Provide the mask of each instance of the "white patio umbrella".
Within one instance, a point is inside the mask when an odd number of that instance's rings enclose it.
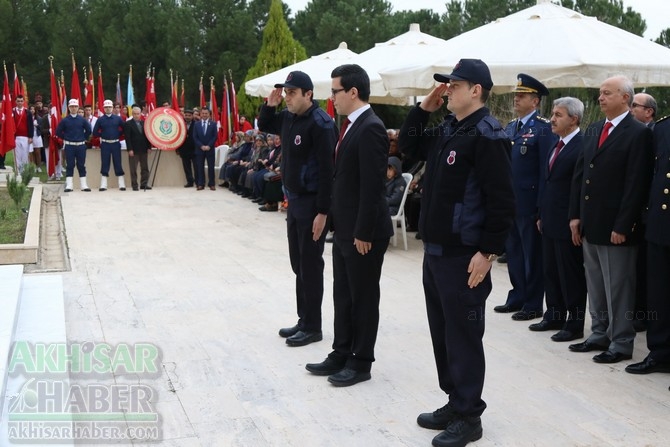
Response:
[[[411,23],[408,32],[402,34],[382,43],[378,43],[372,48],[357,55],[350,63],[356,63],[365,69],[371,81],[371,102],[375,102],[372,98],[377,98],[376,102],[389,102],[392,96],[398,96],[403,97],[403,102],[407,104],[406,97],[415,94],[403,95],[391,95],[384,85],[383,81],[379,73],[384,70],[403,64],[411,60],[421,60],[433,53],[442,45],[448,41],[438,38],[420,31],[420,25],[416,23]],[[385,101],[380,101],[379,98],[385,98]]]
[[[346,42],[340,42],[338,48],[319,55],[314,56],[263,76],[246,82],[244,87],[247,95],[266,97],[274,90],[274,85],[285,81],[288,74],[292,71],[298,70],[307,73],[314,83],[314,99],[323,100],[331,97],[331,80],[330,75],[333,69],[340,65],[348,63],[358,54],[347,48]]]
[[[433,79],[433,73],[449,73],[460,58],[481,58],[490,68],[494,84],[494,91],[502,92],[511,90],[516,84],[516,77],[519,72],[527,73],[540,80],[548,87],[599,87],[605,78],[619,74],[628,76],[636,87],[670,85],[670,49],[620,29],[545,0],[539,0],[536,5],[465,33],[449,40],[435,49],[431,57],[426,56],[422,60],[412,59],[404,62],[400,58],[394,66],[379,70],[386,90],[396,96],[427,94],[437,83]]]

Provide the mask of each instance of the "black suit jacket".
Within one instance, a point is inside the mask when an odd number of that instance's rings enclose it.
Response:
[[[187,131],[186,137],[183,144],[175,151],[183,158],[193,158],[194,154],[194,147],[193,132],[195,125],[195,121],[191,121],[190,123],[185,123]]]
[[[367,109],[351,125],[337,150],[332,195],[331,213],[333,228],[342,247],[353,247],[353,238],[368,242],[391,237],[393,232],[389,211],[385,196],[385,188],[389,142],[384,124],[371,109]]]
[[[540,188],[539,207],[539,216],[541,220],[542,234],[551,238],[568,240],[572,238],[569,226],[569,211],[570,195],[574,170],[578,157],[582,153],[583,135],[580,131],[562,149],[555,161],[550,172],[548,164],[554,149],[550,150],[544,163],[540,178],[544,185]]]
[[[146,136],[144,130],[144,122],[140,120],[140,125],[142,128],[142,132],[138,129],[135,120],[131,119],[126,121],[124,131],[128,151],[133,151],[138,154],[147,153],[151,146],[151,145]]]
[[[662,246],[670,247],[670,117],[663,120],[659,120],[654,128],[653,141],[656,157],[656,165],[650,192],[650,197],[647,215],[646,238],[649,241]]]
[[[578,159],[575,169],[570,207],[570,219],[581,219],[581,234],[591,243],[601,245],[611,245],[611,231],[626,235],[625,246],[639,242],[640,235],[636,228],[640,220],[642,211],[647,202],[648,191],[652,167],[651,130],[628,114],[611,132],[601,148],[597,147],[605,119],[590,125],[585,133],[582,153]]]

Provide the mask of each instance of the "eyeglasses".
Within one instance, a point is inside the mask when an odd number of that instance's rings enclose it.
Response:
[[[333,96],[333,97],[338,93],[346,90],[345,88],[342,88],[338,89],[331,89],[331,96]]]
[[[632,108],[640,107],[646,109],[651,109],[652,107],[647,106],[633,102],[632,104]]]

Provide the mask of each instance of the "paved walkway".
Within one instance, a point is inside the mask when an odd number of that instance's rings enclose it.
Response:
[[[438,388],[422,295],[420,243],[411,237],[409,251],[391,247],[386,256],[382,279],[381,320],[372,380],[349,388],[336,388],[304,370],[305,363],[321,361],[329,353],[332,339],[332,271],[329,245],[326,249],[326,295],[324,299],[324,341],[301,348],[289,348],[276,333],[280,327],[294,324],[294,283],[287,256],[283,213],[260,213],[255,205],[225,190],[199,192],[181,188],[159,188],[145,192],[71,192],[61,197],[72,271],[63,274],[68,340],[116,343],[154,342],[161,350],[163,369],[158,377],[123,375],[100,378],[105,381],[145,383],[158,392],[154,402],[162,418],[163,446],[428,446],[437,432],[422,429],[415,424],[417,414],[443,406],[447,398]],[[589,354],[570,353],[566,345],[549,341],[549,333],[533,333],[522,323],[492,312],[493,306],[503,302],[509,286],[505,266],[494,264],[494,288],[487,307],[487,380],[483,396],[489,406],[483,417],[484,437],[476,446],[658,446],[669,445],[670,374],[635,376],[623,372],[626,362],[610,366],[593,363]],[[644,333],[638,337],[633,361],[641,361],[646,354]]]

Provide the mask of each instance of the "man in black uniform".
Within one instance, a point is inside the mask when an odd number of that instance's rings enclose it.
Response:
[[[630,374],[645,374],[657,372],[670,372],[670,274],[670,205],[670,119],[667,117],[656,122],[653,135],[656,164],[650,194],[646,227],[647,255],[647,304],[649,311],[654,311],[653,318],[647,318],[647,346],[649,350],[648,356],[641,362],[629,365],[624,369]]]
[[[481,398],[485,374],[485,359],[483,346],[485,301],[492,289],[490,270],[496,255],[502,253],[513,221],[515,207],[510,164],[510,141],[499,122],[491,116],[485,104],[493,84],[488,66],[479,59],[461,59],[450,75],[434,74],[435,80],[443,83],[434,89],[423,102],[411,110],[400,131],[399,146],[407,157],[427,160],[419,226],[424,244],[423,280],[427,311],[440,388],[449,395],[449,403],[436,411],[419,415],[417,423],[424,428],[445,430],[433,439],[433,446],[463,445],[482,437],[481,415],[487,406]],[[445,94],[448,98],[447,108],[452,112],[439,127],[426,129],[430,114],[440,108]]]
[[[288,200],[287,228],[290,262],[296,277],[296,294],[298,321],[295,326],[281,329],[279,335],[286,338],[288,346],[301,346],[322,340],[321,306],[323,295],[323,252],[326,234],[324,230],[330,206],[334,148],[337,142],[337,133],[333,120],[321,109],[313,98],[313,84],[306,72],[292,71],[283,84],[276,84],[265,105],[260,108],[259,125],[261,131],[280,135],[283,145],[281,167],[282,179]],[[284,89],[287,108],[276,114],[276,107],[282,102],[282,88]]]
[[[194,178],[196,166],[195,165],[194,145],[193,136],[193,109],[186,109],[184,112],[184,116],[187,132],[186,138],[181,146],[176,150],[177,154],[181,157],[186,180],[185,188],[192,187],[194,186]]]

